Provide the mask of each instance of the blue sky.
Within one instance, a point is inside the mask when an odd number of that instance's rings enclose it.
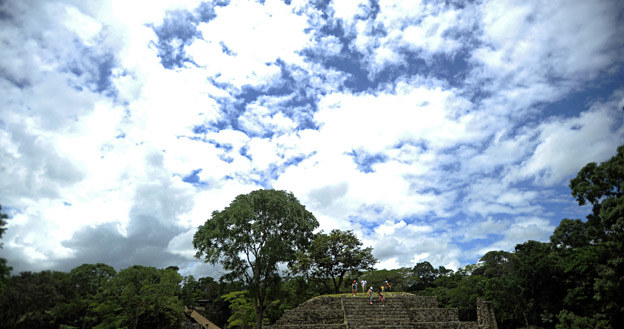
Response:
[[[192,235],[214,210],[222,210],[237,195],[261,188],[290,190],[318,218],[321,230],[353,230],[380,261],[378,268],[410,267],[421,261],[453,269],[474,263],[489,250],[509,250],[527,240],[546,241],[562,218],[584,218],[589,209],[575,205],[567,185],[584,164],[608,160],[624,141],[624,43],[623,4],[619,1],[259,1],[109,1],[87,2],[79,1],[4,1],[0,8],[0,205],[11,216],[0,253],[16,271],[52,269],[67,270],[83,263],[105,262],[119,269],[135,264],[162,267],[178,265],[183,274],[219,276],[220,270],[193,258]]]

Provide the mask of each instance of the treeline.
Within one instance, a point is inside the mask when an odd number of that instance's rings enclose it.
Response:
[[[135,266],[116,272],[111,266],[104,264],[85,264],[71,270],[69,273],[56,271],[24,272],[8,278],[5,288],[0,297],[0,328],[7,328],[179,328],[183,319],[183,308],[181,283],[183,278],[173,269],[159,269],[141,266]]]
[[[254,302],[248,288],[241,281],[228,281],[224,278],[218,281],[210,277],[204,277],[196,280],[193,276],[180,276],[177,267],[172,266],[164,269],[136,265],[117,272],[114,268],[106,264],[82,264],[68,272],[53,271],[23,272],[3,279],[4,287],[0,295],[0,328],[96,328],[100,329],[127,328],[182,328],[185,322],[184,307],[197,308],[203,316],[220,327],[239,328],[254,328],[256,321]],[[263,317],[263,324],[274,323],[284,312],[315,296],[332,292],[325,284],[319,281],[308,281],[300,275],[273,280],[269,294],[271,298]]]

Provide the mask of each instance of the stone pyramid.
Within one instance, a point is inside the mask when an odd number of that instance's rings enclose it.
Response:
[[[384,305],[376,298],[371,306],[368,298],[339,297],[323,296],[314,298],[305,302],[295,309],[287,310],[282,317],[273,325],[264,328],[268,329],[400,329],[498,329],[491,304],[481,299],[477,299],[477,321],[459,321],[458,310],[451,308],[439,308],[437,297],[433,296],[419,296],[402,293],[391,297],[387,297]]]

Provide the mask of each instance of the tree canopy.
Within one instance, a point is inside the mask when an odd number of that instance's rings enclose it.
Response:
[[[362,271],[368,270],[372,270],[377,260],[372,254],[372,247],[361,249],[362,243],[352,231],[333,230],[328,234],[321,232],[316,234],[309,248],[299,254],[297,264],[298,270],[304,272],[312,279],[320,281],[330,290],[328,280],[331,284],[331,291],[338,294],[347,274],[355,276]]]
[[[596,314],[592,316],[595,324],[607,321],[618,327],[624,327],[624,295],[620,292],[624,291],[624,234],[624,145],[618,147],[616,155],[599,165],[593,162],[584,166],[570,183],[572,194],[580,206],[589,203],[593,205],[592,211],[587,217],[587,222],[573,221],[567,221],[566,226],[557,232],[556,240],[565,243],[577,245],[585,236],[587,242],[581,245],[579,251],[584,257],[594,261],[596,277],[593,286],[592,302],[599,307],[596,312],[604,317],[599,319]],[[579,264],[573,259],[578,257],[577,253],[568,252],[566,256],[570,259],[570,263]],[[564,318],[572,323],[577,315],[569,311]],[[591,293],[589,286],[584,293]]]
[[[279,277],[278,264],[293,263],[297,252],[305,250],[313,236],[313,231],[318,225],[316,218],[300,204],[292,193],[276,190],[257,190],[247,194],[239,195],[223,211],[214,211],[211,217],[198,230],[194,235],[193,242],[197,258],[204,258],[206,262],[222,264],[229,277],[243,279],[255,301],[256,325],[258,329],[262,328],[262,321],[270,286]]]
[[[183,319],[183,303],[178,299],[182,277],[174,270],[149,267],[136,265],[123,270],[106,282],[95,298],[97,305],[94,310],[102,320],[95,328],[99,329],[114,328],[128,328],[132,329],[143,328],[173,328],[180,327]]]

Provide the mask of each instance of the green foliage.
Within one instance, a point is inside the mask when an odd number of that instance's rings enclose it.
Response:
[[[232,314],[229,318],[227,328],[250,329],[254,327],[256,323],[256,315],[253,301],[245,291],[235,291],[221,297],[229,303]]]
[[[103,288],[97,295],[95,299],[97,304],[95,310],[102,320],[95,328],[133,328],[170,328],[179,327],[183,318],[183,304],[178,298],[180,288],[181,276],[173,270],[159,270],[155,268],[135,265],[121,271],[105,283]]]
[[[567,310],[562,310],[557,317],[560,322],[556,325],[556,329],[584,329],[588,328],[599,329],[608,329],[612,328],[609,322],[603,314],[596,314],[592,316],[580,316],[573,313]]]
[[[419,291],[423,290],[427,288],[433,287],[433,283],[440,274],[439,270],[436,270],[429,262],[425,261],[424,262],[420,262],[415,265],[412,271],[415,278],[417,278],[413,284],[409,288],[410,291]]]
[[[550,242],[554,248],[561,252],[568,250],[576,249],[588,246],[592,244],[592,242],[589,228],[587,224],[579,219],[563,219],[555,230],[550,238]]]
[[[8,215],[4,214],[2,211],[2,207],[0,204],[0,238],[2,238],[2,236],[6,230],[6,223],[7,225],[6,219],[8,219]],[[0,242],[0,247],[1,249],[2,245]]]
[[[256,327],[261,329],[263,313],[267,303],[273,297],[268,294],[271,283],[275,282],[278,275],[278,264],[295,262],[297,252],[305,250],[309,244],[318,223],[314,216],[302,206],[292,193],[274,190],[258,190],[247,194],[238,196],[222,211],[214,211],[210,219],[200,226],[193,239],[193,247],[197,250],[196,257],[203,258],[208,262],[222,264],[225,270],[229,271],[225,278],[243,280],[255,301]]]
[[[110,265],[99,264],[84,264],[73,269],[69,273],[49,271],[36,273],[24,272],[16,276],[9,277],[6,292],[0,295],[0,329],[11,328],[179,328],[183,317],[183,291],[185,286],[192,292],[195,299],[214,300],[208,307],[208,319],[217,324],[224,325],[229,315],[228,302],[220,298],[224,291],[238,285],[220,284],[211,278],[202,278],[197,282],[191,277],[187,278],[184,286],[180,288],[181,276],[173,269],[158,270],[150,267],[134,266],[117,273]]]
[[[44,271],[39,273],[23,272],[19,275],[10,277],[4,293],[0,295],[0,328],[52,328],[59,326],[54,316],[50,311],[55,305],[67,302],[71,297],[71,284],[68,273],[50,271]]]
[[[201,299],[201,292],[198,288],[198,283],[192,275],[183,278],[182,286],[180,294],[180,298],[183,304],[184,305],[190,308],[196,307],[198,299]]]
[[[589,237],[588,246],[580,251],[584,255],[589,255],[594,262],[596,270],[595,275],[589,278],[593,280],[593,302],[597,307],[598,314],[603,314],[614,328],[624,327],[624,295],[620,292],[624,291],[624,226],[624,145],[618,147],[616,155],[599,165],[592,163],[587,164],[570,183],[572,194],[581,206],[587,203],[593,204],[592,212],[587,216],[587,222],[583,225],[576,223],[580,228],[576,230],[584,232]],[[579,312],[580,317],[595,318],[595,315]]]
[[[200,299],[206,302],[205,307],[204,316],[212,322],[221,327],[226,324],[230,314],[229,303],[220,297],[232,291],[237,291],[241,289],[241,284],[229,284],[223,281],[219,282],[215,281],[213,278],[207,277],[198,279],[196,289],[196,296]]]
[[[480,258],[478,265],[472,272],[473,275],[481,275],[485,276],[489,278],[498,277],[508,274],[511,270],[511,264],[510,260],[512,259],[513,255],[512,253],[504,251],[490,251]]]
[[[300,272],[305,273],[308,278],[320,282],[326,286],[327,290],[335,293],[339,293],[346,275],[357,276],[361,271],[368,270],[372,270],[374,265],[378,261],[372,254],[372,247],[361,249],[362,243],[352,231],[333,230],[328,234],[321,232],[315,235],[314,239],[308,249],[299,253],[295,268]]]
[[[266,313],[269,320],[273,322],[280,318],[284,311],[290,309],[294,308],[313,297],[323,294],[326,288],[317,282],[307,280],[302,276],[284,278],[279,287],[280,289],[274,304],[274,308],[268,308]]]
[[[117,272],[111,266],[101,263],[97,264],[83,264],[71,270],[69,274],[69,278],[71,283],[71,298],[65,303],[61,303],[54,306],[50,312],[54,315],[58,322],[65,326],[71,326],[77,328],[91,328],[98,323],[98,319],[93,310],[93,304],[95,296],[99,292],[106,282],[112,278]]]
[[[93,296],[99,292],[101,287],[117,274],[114,268],[106,264],[100,263],[95,264],[83,264],[71,270],[69,274],[73,285],[78,296]]]
[[[367,281],[369,286],[373,286],[376,290],[387,281],[391,283],[392,289],[394,291],[408,291],[408,288],[418,279],[413,274],[411,269],[407,268],[401,268],[397,269],[387,270],[386,269],[367,271],[360,276]]]

